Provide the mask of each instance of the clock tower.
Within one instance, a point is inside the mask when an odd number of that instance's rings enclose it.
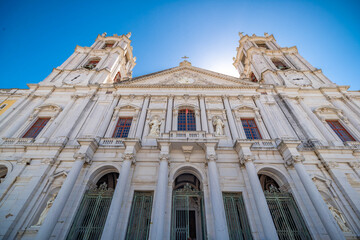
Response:
[[[314,88],[335,86],[322,72],[321,70],[314,67],[301,56],[295,46],[291,47],[282,47],[278,45],[273,35],[265,33],[264,36],[257,36],[254,34],[250,36],[239,33],[240,37],[239,46],[237,49],[237,53],[233,64],[238,71],[241,77],[248,78],[249,81],[267,84],[273,84],[277,86],[299,87],[306,88]]]
[[[80,85],[84,86],[94,84],[110,84],[123,81],[132,77],[132,70],[135,65],[136,58],[133,57],[130,36],[131,38],[131,33],[120,36],[116,34],[112,36],[106,36],[106,32],[98,36],[94,43],[91,47],[86,47],[76,46],[74,53],[60,66],[53,69],[52,73],[45,79],[38,84],[43,85],[53,85],[57,86],[72,85]]]

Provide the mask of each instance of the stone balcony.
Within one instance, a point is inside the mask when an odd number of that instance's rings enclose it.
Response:
[[[100,146],[107,147],[121,147],[125,146],[123,140],[125,139],[121,138],[102,138],[99,143]]]

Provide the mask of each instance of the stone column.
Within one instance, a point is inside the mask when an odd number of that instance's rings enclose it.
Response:
[[[269,116],[265,109],[264,109],[263,105],[260,100],[260,96],[258,95],[254,95],[253,97],[255,104],[260,111],[260,113],[262,117],[264,120],[264,122],[269,133],[271,138],[274,139],[279,138],[279,136],[276,132],[274,128],[274,126],[269,118]]]
[[[289,108],[290,108],[291,112],[295,115],[297,122],[303,129],[305,134],[308,139],[316,139],[316,138],[311,130],[303,120],[303,116],[296,110],[296,108],[289,97],[285,95],[282,94],[281,96],[284,101]]]
[[[144,101],[143,106],[141,110],[140,116],[138,122],[137,130],[136,131],[135,138],[137,138],[141,139],[143,131],[146,118],[146,115],[149,103],[150,97],[149,95],[146,95]]]
[[[114,239],[114,236],[118,222],[120,214],[121,209],[123,204],[123,200],[131,167],[132,163],[135,161],[134,154],[130,153],[126,153],[123,157],[123,161],[120,172],[116,187],[113,195],[110,207],[105,224],[101,239],[106,240]]]
[[[279,144],[278,148],[287,166],[291,166],[293,165],[306,191],[318,214],[324,226],[328,233],[330,238],[334,240],[339,239],[345,239],[343,234],[341,230],[335,220],[332,216],[329,210],[320,193],[314,183],[311,179],[304,166],[301,161],[304,161],[304,157],[300,155],[296,148],[302,142],[298,141],[294,141],[288,142],[283,141]]]
[[[239,137],[238,131],[235,122],[230,105],[229,101],[227,96],[222,96],[224,105],[226,110],[227,118],[229,122],[231,133],[234,140],[238,139]]]
[[[172,118],[173,112],[172,110],[173,106],[173,102],[174,96],[172,95],[171,94],[168,98],[168,102],[166,116],[165,133],[169,133],[172,129]]]
[[[128,179],[132,164],[135,163],[135,155],[140,147],[139,140],[124,140],[125,150],[122,157],[123,161],[119,175],[119,178],[116,186],[108,213],[103,232],[101,238],[103,240],[113,240],[115,236],[114,236],[119,219],[121,210],[123,204],[123,200],[126,189],[128,185]]]
[[[96,91],[94,91],[87,94],[82,95],[78,95],[75,97],[83,98],[81,102],[80,100],[79,106],[74,109],[72,109],[72,114],[63,120],[62,124],[62,128],[61,129],[57,129],[55,133],[56,139],[56,141],[61,142],[68,138],[72,131],[77,125],[80,119],[79,119],[81,115],[90,101],[93,97],[95,95]]]
[[[327,154],[326,150],[316,149],[315,152],[322,163],[344,196],[353,210],[356,215],[360,218],[360,194],[352,187],[348,181],[346,176],[342,170],[338,169],[339,165],[337,162],[333,161],[329,161],[325,159],[326,154]]]
[[[215,231],[215,239],[219,239],[224,240],[229,239],[225,212],[222,194],[219,181],[218,170],[216,164],[216,160],[217,158],[215,150],[216,143],[211,143],[207,142],[209,143],[205,143],[206,149],[206,156],[208,163],[208,171],[209,189],[213,215],[214,219]]]
[[[54,120],[49,127],[41,137],[47,139],[51,137],[51,136],[64,118],[68,114],[69,110],[73,107],[73,105],[76,100],[78,96],[77,95],[73,95],[72,97],[71,95],[71,99],[66,106],[61,112]]]
[[[208,133],[209,131],[207,123],[206,109],[205,100],[203,95],[200,95],[199,98],[200,105],[201,117],[202,130]]]
[[[338,144],[337,145],[342,145],[342,143],[340,144],[338,143],[339,141],[339,140],[334,138],[333,136],[324,125],[324,124],[310,109],[304,102],[302,99],[303,98],[298,97],[297,99],[299,103],[303,109],[310,118],[319,129],[327,141],[331,143],[332,142],[336,143]]]
[[[44,221],[38,233],[36,238],[40,240],[46,240],[50,239],[52,231],[53,231],[61,214],[66,203],[74,186],[80,172],[85,162],[85,155],[80,154],[76,155],[76,159],[61,188],[55,200]]]
[[[107,112],[103,122],[102,123],[99,128],[96,134],[96,136],[100,137],[104,137],[107,129],[108,128],[112,117],[114,113],[115,106],[118,104],[120,97],[120,95],[118,94],[114,94],[114,98]]]
[[[159,158],[160,162],[155,198],[154,207],[154,212],[153,216],[154,216],[153,224],[150,230],[150,239],[164,239],[165,212],[166,212],[168,185],[168,169],[170,154],[169,156],[169,151],[170,143],[165,142],[163,143],[159,143],[161,147],[161,150]]]
[[[240,158],[240,163],[245,165],[253,195],[254,195],[255,203],[262,225],[264,233],[266,239],[278,239],[277,231],[273,222],[271,214],[262,188],[259,180],[255,166],[253,162],[254,158],[251,152],[250,147],[252,143],[246,142],[237,141],[235,146]]]
[[[16,119],[12,122],[11,121],[7,127],[3,129],[4,131],[5,132],[1,135],[6,138],[17,137],[23,137],[21,136],[14,136],[15,133],[20,134],[18,129],[22,129],[24,125],[30,124],[34,117],[37,117],[37,112],[36,108],[48,97],[46,96],[37,96],[33,95],[32,97],[33,99],[29,104],[21,113],[21,115],[18,115]],[[24,133],[26,132],[22,133],[21,134],[26,134]]]

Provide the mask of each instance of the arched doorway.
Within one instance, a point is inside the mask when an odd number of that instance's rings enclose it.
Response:
[[[311,239],[310,235],[301,214],[291,193],[285,191],[281,191],[278,183],[272,178],[266,175],[259,174],[259,178],[261,186],[264,192],[271,215],[274,222],[277,233],[280,240],[285,239],[283,240],[293,239],[298,240]]]
[[[175,179],[173,191],[172,214],[172,218],[171,239],[177,240],[200,239],[206,239],[206,233],[205,212],[204,207],[203,192],[201,188],[201,184],[197,177],[189,173],[185,173],[180,175]]]
[[[69,233],[67,239],[71,240],[76,239],[80,239],[84,240],[91,239],[93,240],[101,238],[102,233],[105,223],[110,206],[114,190],[116,186],[117,181],[119,174],[115,172],[111,172],[101,177],[97,182],[95,186],[93,186],[85,193],[79,208],[73,222]]]

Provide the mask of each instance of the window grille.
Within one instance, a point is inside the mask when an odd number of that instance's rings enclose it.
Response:
[[[249,225],[246,211],[242,195],[241,193],[223,193],[223,198],[226,216],[229,235],[229,239],[233,240],[252,239],[251,230]]]
[[[132,118],[119,118],[119,119],[116,126],[115,130],[113,134],[113,138],[124,138],[128,137],[128,136],[132,121]]]
[[[112,198],[114,189],[110,188],[107,188],[107,184],[105,182],[98,187],[92,188],[86,192],[83,198],[79,208],[74,219],[72,226],[66,240],[80,239],[83,240],[96,239],[100,239],[103,231],[104,226],[106,221]]]
[[[50,119],[51,118],[39,118],[33,125],[26,133],[23,137],[24,138],[36,138],[38,135],[46,125]]]
[[[250,78],[252,82],[258,82],[258,81],[254,73],[251,73],[251,74]]]
[[[126,240],[131,240],[136,239],[147,240],[149,236],[151,217],[153,194],[152,192],[139,192],[135,191],[134,195],[127,231]]]
[[[338,136],[343,142],[348,141],[355,141],[355,140],[341,124],[339,121],[335,120],[328,120],[326,121],[332,129]]]
[[[261,135],[256,124],[255,120],[253,119],[241,119],[242,123],[247,139],[262,139]]]
[[[178,131],[196,131],[196,125],[195,114],[193,110],[187,109],[180,109],[178,113]]]
[[[287,239],[304,240],[311,239],[310,233],[309,233],[305,223],[299,210],[295,202],[291,193],[287,192],[282,192],[277,188],[271,185],[270,188],[264,192],[267,202],[278,236],[280,240],[289,240]]]

